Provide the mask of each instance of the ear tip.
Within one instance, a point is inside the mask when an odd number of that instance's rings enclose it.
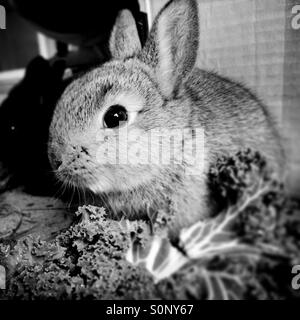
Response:
[[[118,18],[123,20],[124,21],[129,21],[133,19],[134,19],[133,15],[131,11],[129,9],[125,8],[125,9],[120,10],[118,14]]]
[[[118,59],[122,59],[128,57],[133,56],[141,50],[141,45],[137,28],[137,24],[132,12],[126,8],[121,10],[120,10],[118,14],[110,36],[109,43],[110,52],[113,58]]]

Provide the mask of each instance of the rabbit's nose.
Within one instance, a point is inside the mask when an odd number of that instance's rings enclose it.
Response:
[[[62,166],[63,162],[61,160],[57,159],[54,160],[54,165],[56,170],[60,170],[58,169]]]
[[[63,166],[63,159],[61,157],[57,156],[52,156],[51,158],[51,162],[52,168],[56,171],[60,171],[60,170]]]
[[[49,160],[51,165],[54,170],[58,170],[60,166],[61,166],[63,162],[62,159],[58,153],[53,149],[49,149],[49,154],[48,152],[49,158]]]

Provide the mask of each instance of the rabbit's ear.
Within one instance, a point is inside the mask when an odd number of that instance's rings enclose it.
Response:
[[[122,9],[118,15],[110,37],[109,46],[111,54],[114,59],[124,59],[128,57],[133,56],[141,50],[141,43],[139,37],[135,20],[131,12],[127,9]]]
[[[173,0],[166,5],[159,14],[154,24],[153,36],[155,43],[157,58],[157,77],[163,91],[166,96],[170,96],[175,92],[182,81],[192,70],[196,61],[197,56],[199,33],[198,10],[196,0]]]

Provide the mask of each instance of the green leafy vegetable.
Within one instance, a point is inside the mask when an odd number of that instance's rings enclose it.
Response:
[[[210,185],[214,201],[218,203],[218,212],[213,216],[181,231],[177,241],[169,239],[161,223],[169,224],[165,213],[160,211],[152,229],[157,231],[152,235],[146,221],[111,220],[103,208],[87,206],[78,209],[79,221],[50,241],[45,241],[29,236],[14,242],[0,244],[0,263],[8,269],[7,290],[1,293],[0,298],[5,299],[20,297],[27,299],[105,299],[286,299],[299,297],[299,293],[291,288],[292,266],[300,263],[300,206],[298,201],[289,198],[263,158],[259,154],[249,151],[243,151],[232,157],[220,159],[210,171]]]

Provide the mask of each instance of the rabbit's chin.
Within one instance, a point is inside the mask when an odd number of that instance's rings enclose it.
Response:
[[[140,181],[131,181],[130,179],[124,180],[126,179],[117,179],[117,180],[113,182],[105,177],[103,177],[96,182],[94,181],[90,183],[85,183],[87,189],[96,194],[114,192],[124,192],[138,188],[143,185],[144,185],[150,182],[149,181],[144,179],[140,179]]]
[[[94,193],[95,194],[107,193],[112,192],[121,192],[130,190],[136,188],[140,186],[140,181],[132,181],[129,179],[112,179],[112,177],[108,177],[108,176],[103,175],[97,179],[93,179],[92,181],[84,180],[85,188]]]
[[[95,194],[105,193],[113,191],[116,191],[116,189],[111,183],[103,182],[105,181],[100,181],[97,183],[90,184],[87,186],[87,190],[88,189]]]

